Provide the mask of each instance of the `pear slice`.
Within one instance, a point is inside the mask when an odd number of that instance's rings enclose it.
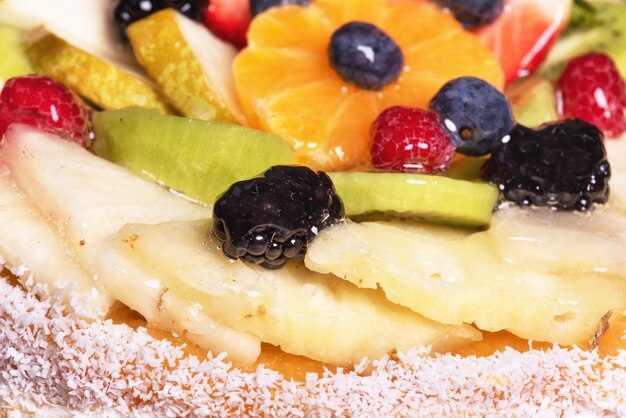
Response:
[[[27,56],[26,55],[22,39],[22,34],[20,30],[6,26],[0,26],[0,57],[3,57],[0,61],[0,90],[5,81],[16,76],[34,73],[34,70]]]
[[[119,300],[145,317],[148,322],[167,329],[187,333],[193,341],[204,348],[218,352],[227,351],[232,359],[248,364],[254,361],[260,352],[260,340],[248,333],[234,330],[201,313],[195,301],[163,285],[155,276],[148,273],[110,246],[107,238],[115,234],[124,224],[136,222],[156,223],[175,220],[200,219],[210,216],[210,210],[177,197],[159,186],[138,177],[121,167],[95,156],[75,143],[66,141],[54,135],[37,131],[21,125],[7,132],[0,153],[0,158],[10,169],[14,180],[44,214],[53,221],[65,242],[73,251],[83,268],[92,275],[97,275],[112,298]]]
[[[223,193],[232,183],[259,175],[272,166],[282,164],[293,164],[295,160],[291,148],[279,137],[238,125],[189,119],[181,117],[160,115],[156,112],[143,109],[127,109],[125,110],[97,112],[93,117],[96,136],[94,151],[99,155],[180,192],[193,199],[212,205],[219,194]]]
[[[332,277],[312,273],[301,265],[291,265],[279,270],[270,270],[227,259],[209,232],[210,221],[174,222],[153,225],[138,224],[124,226],[118,235],[118,244],[125,249],[127,254],[165,283],[177,283],[176,288],[180,293],[198,301],[209,316],[237,330],[258,336],[263,341],[279,346],[285,351],[337,365],[355,365],[364,357],[378,358],[394,348],[403,351],[425,345],[432,345],[434,351],[448,351],[480,338],[480,334],[469,325],[451,326],[437,323],[387,301],[381,291],[360,289],[350,284]]]
[[[452,324],[473,323],[480,329],[491,331],[507,330],[521,337],[533,340],[561,343],[566,345],[585,342],[592,336],[601,318],[610,310],[622,310],[626,308],[626,281],[623,273],[618,277],[588,271],[572,274],[566,267],[563,274],[542,273],[542,267],[529,266],[525,269],[506,264],[488,232],[469,233],[450,228],[406,223],[380,223],[346,223],[324,229],[309,246],[305,259],[306,267],[321,273],[331,273],[362,288],[382,288],[390,301],[400,304],[439,322]],[[565,247],[546,244],[545,251],[561,249],[559,256],[564,260],[571,256]],[[561,231],[557,224],[537,238],[545,239]],[[571,242],[572,245],[587,246],[586,242]]]
[[[141,68],[134,58],[130,48],[122,46],[110,18],[111,8],[111,0],[0,0],[0,24],[11,26],[27,31],[43,26],[48,31],[55,34],[78,48],[108,61],[112,62],[128,71],[140,73]]]
[[[156,81],[164,95],[183,115],[199,119],[241,123],[245,121],[234,86],[232,63],[237,51],[234,47],[216,37],[204,26],[171,9],[164,9],[128,26],[127,32],[137,58],[152,78]]]
[[[88,100],[101,108],[114,109],[136,106],[156,109],[162,113],[169,113],[173,112],[160,95],[148,82],[104,59],[85,51],[55,35],[41,30],[36,30],[30,35],[31,39],[27,47],[28,55],[41,72],[59,81]]]
[[[78,307],[81,313],[92,314],[105,313],[112,302],[101,283],[82,269],[72,252],[58,236],[53,225],[37,209],[16,185],[5,167],[0,167],[0,253],[10,267],[14,270],[24,267],[29,270],[35,283],[44,284],[54,293],[56,289],[61,289],[65,302]]]

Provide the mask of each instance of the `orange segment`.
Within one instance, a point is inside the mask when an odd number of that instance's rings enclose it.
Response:
[[[255,18],[248,35],[249,47],[243,50],[235,60],[234,70],[237,89],[249,120],[257,121],[260,127],[282,136],[294,147],[301,163],[318,169],[342,170],[369,162],[369,129],[379,112],[392,105],[424,107],[444,83],[459,76],[481,77],[501,89],[503,76],[497,61],[475,35],[465,31],[449,14],[426,2],[373,0],[317,0],[307,7],[288,7],[272,9]],[[366,91],[341,80],[328,61],[327,47],[331,34],[342,25],[350,21],[365,21],[373,24],[389,34],[404,51],[405,70],[398,79],[380,91]]]

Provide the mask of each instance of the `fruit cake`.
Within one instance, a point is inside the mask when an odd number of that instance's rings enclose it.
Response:
[[[626,415],[626,343],[626,92],[623,38],[626,4],[612,1],[457,0],[83,0],[0,0],[0,83],[0,345],[0,411],[9,415],[62,416],[257,416]]]

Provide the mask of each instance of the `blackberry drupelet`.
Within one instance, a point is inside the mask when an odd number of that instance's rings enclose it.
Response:
[[[328,48],[329,61],[331,66],[343,80],[366,90],[380,90],[397,79],[401,73],[404,65],[404,56],[398,44],[383,31],[370,23],[353,21],[342,26],[333,33]]]
[[[251,16],[254,17],[263,12],[271,8],[284,5],[293,4],[303,6],[309,5],[311,0],[250,0],[250,8]]]
[[[482,168],[482,179],[497,184],[506,199],[524,205],[548,206],[555,209],[587,211],[596,203],[606,203],[609,192],[608,181],[610,177],[610,168],[603,141],[603,133],[595,126],[578,119],[571,119],[546,125],[534,130],[518,125],[513,129],[509,135],[495,145],[491,156]]]
[[[270,269],[279,269],[290,259],[303,259],[309,242],[323,229],[341,221],[344,216],[343,203],[337,194],[329,177],[323,172],[316,173],[307,167],[295,166],[275,166],[265,172],[263,177],[238,182],[232,185],[214,204],[212,233],[222,242],[222,250],[229,258],[238,259]]]
[[[126,30],[129,25],[136,21],[146,17],[155,12],[167,8],[172,8],[189,17],[197,21],[202,22],[202,17],[204,9],[208,6],[208,0],[119,0],[113,10],[113,19],[117,26],[122,40],[128,42]]]

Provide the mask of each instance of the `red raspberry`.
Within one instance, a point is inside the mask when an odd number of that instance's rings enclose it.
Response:
[[[454,155],[455,150],[448,135],[442,127],[438,118],[434,113],[424,110],[398,106],[394,106],[383,111],[374,122],[370,130],[372,163],[377,169],[421,173],[437,173],[447,170]]]
[[[624,81],[611,58],[604,54],[598,53],[592,53],[572,59],[566,67],[558,82],[558,104],[560,114],[564,117],[577,117],[597,126],[609,137],[617,137],[626,131],[625,111],[626,107],[626,86]]]
[[[91,110],[85,106],[79,98],[63,85],[47,77],[36,75],[30,75],[9,79],[0,94],[0,138],[12,123],[20,123],[34,126],[45,131],[57,134],[65,138],[76,142],[85,147],[90,145],[92,137]]]

